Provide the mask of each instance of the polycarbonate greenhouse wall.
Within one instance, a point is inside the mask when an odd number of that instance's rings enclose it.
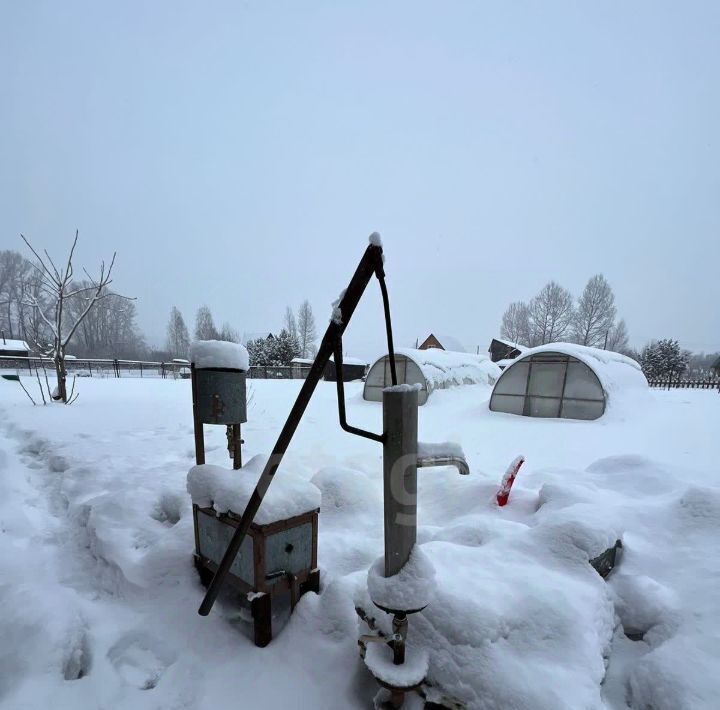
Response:
[[[385,355],[372,366],[367,375],[363,395],[365,400],[382,402],[383,397],[382,393],[384,388],[392,385],[389,356]],[[423,405],[428,399],[428,388],[426,379],[419,367],[413,360],[402,354],[396,354],[395,358],[398,384],[420,384],[421,388],[418,394],[419,405]]]
[[[485,355],[463,353],[432,348],[424,350],[408,348],[396,349],[397,384],[420,384],[419,405],[424,404],[433,390],[466,385],[494,385],[501,373],[500,368]],[[389,358],[386,354],[374,363],[367,374],[363,398],[372,401],[382,401],[382,390],[392,384],[390,370]]]
[[[568,354],[550,351],[537,353],[520,358],[506,369],[496,383],[490,402],[490,410],[534,417],[583,419],[588,420],[597,419],[604,413],[606,405],[606,394],[596,373],[584,362]]]

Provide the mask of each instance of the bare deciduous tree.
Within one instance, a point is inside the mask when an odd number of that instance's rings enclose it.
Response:
[[[311,306],[308,300],[305,300],[298,309],[297,324],[297,337],[298,343],[301,353],[300,357],[307,358],[315,355],[315,347],[314,342],[317,337],[314,317]]]
[[[599,347],[603,346],[615,321],[616,311],[612,289],[602,274],[597,274],[590,278],[577,304],[573,325],[573,333],[575,342],[582,345]]]
[[[8,250],[0,251],[0,327],[10,339],[20,336],[19,321],[19,301],[24,279],[27,274],[29,264],[19,252]]]
[[[294,314],[290,306],[287,305],[284,317],[284,328],[290,336],[296,339],[298,338],[298,331],[296,319]]]
[[[571,293],[555,282],[551,280],[530,303],[531,321],[532,328],[530,345],[539,345],[562,340],[569,331],[573,320],[573,298]]]
[[[173,307],[171,313],[167,329],[167,337],[166,346],[168,351],[176,357],[183,358],[187,358],[189,353],[190,339],[189,334],[182,315],[177,307]]]
[[[116,256],[115,252],[107,269],[105,263],[101,262],[99,278],[95,279],[83,268],[90,285],[86,286],[73,286],[73,258],[78,239],[77,230],[65,266],[58,269],[47,251],[43,249],[44,259],[24,236],[20,236],[37,260],[33,265],[40,277],[40,291],[45,297],[43,301],[31,293],[27,293],[25,304],[35,309],[49,330],[51,339],[49,344],[35,343],[39,350],[53,358],[57,379],[57,387],[53,398],[68,404],[65,361],[66,347],[83,321],[97,303],[111,295],[107,288],[112,281],[111,276]],[[71,313],[68,307],[68,300],[75,298],[81,299],[83,304],[77,313]]]
[[[99,301],[83,320],[74,338],[69,345],[74,355],[119,358],[140,358],[145,356],[146,350],[144,339],[136,325],[136,307],[134,302],[108,291],[105,298]],[[81,295],[68,299],[68,311],[75,317],[83,310],[84,302]],[[92,286],[87,281],[73,282],[73,288]]]
[[[629,354],[629,338],[626,324],[624,319],[621,319],[609,329],[605,346],[609,350],[624,354]]]
[[[530,345],[530,331],[531,327],[530,316],[530,310],[527,304],[520,301],[510,303],[510,305],[503,315],[501,329],[501,337],[515,343],[527,346]]]
[[[218,332],[215,326],[211,311],[208,306],[203,305],[198,310],[196,315],[195,336],[195,340],[218,340]]]
[[[239,332],[228,323],[224,322],[218,335],[218,339],[222,341],[226,341],[235,343],[239,343],[241,338]]]

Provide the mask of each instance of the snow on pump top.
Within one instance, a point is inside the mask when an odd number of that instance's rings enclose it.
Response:
[[[196,369],[207,369],[216,368],[247,371],[249,366],[249,359],[248,352],[243,345],[225,341],[208,340],[194,342],[191,347],[190,358]]]

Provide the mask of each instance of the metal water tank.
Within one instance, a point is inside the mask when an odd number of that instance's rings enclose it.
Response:
[[[196,403],[196,414],[200,422],[211,424],[230,424],[245,423],[247,419],[246,392],[246,371],[222,368],[212,368],[200,369],[195,366]]]

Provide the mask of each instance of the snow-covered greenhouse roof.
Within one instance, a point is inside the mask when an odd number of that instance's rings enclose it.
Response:
[[[596,419],[604,413],[609,400],[633,391],[647,390],[647,381],[637,361],[618,353],[569,343],[552,343],[528,349],[508,365],[496,383],[490,402],[490,410],[530,416],[587,419]]]
[[[501,369],[486,356],[435,349],[422,350],[403,348],[395,350],[398,384],[420,384],[419,403],[423,404],[434,389],[441,389],[464,384],[478,384],[493,385],[501,374]],[[391,384],[389,357],[385,355],[372,364],[367,376],[364,391],[364,399],[372,401],[382,401],[382,390]]]

